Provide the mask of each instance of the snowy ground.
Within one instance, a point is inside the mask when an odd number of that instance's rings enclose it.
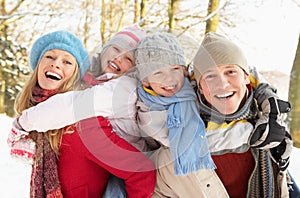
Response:
[[[7,198],[20,198],[24,197],[24,198],[28,197],[29,192],[30,172],[30,166],[26,165],[22,162],[11,159],[9,155],[9,149],[6,143],[7,136],[11,128],[12,119],[0,113],[0,160],[1,158],[0,165],[0,196]],[[299,186],[300,183],[300,170],[297,166],[299,167],[300,161],[300,149],[296,147],[293,151],[291,158],[291,163],[289,169],[296,181]]]
[[[31,167],[23,163],[10,158],[9,151],[6,141],[8,136],[8,132],[10,131],[12,119],[0,113],[0,160],[1,158],[0,165],[0,196],[7,198],[27,198],[29,194],[30,175]]]

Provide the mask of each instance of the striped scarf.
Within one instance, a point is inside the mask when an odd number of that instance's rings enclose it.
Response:
[[[32,170],[30,186],[30,198],[63,198],[62,194],[58,175],[56,154],[52,149],[50,143],[47,138],[45,133],[39,133],[34,131],[30,132],[30,136],[36,144],[36,150],[35,155],[34,162],[32,166]],[[34,106],[38,103],[42,102],[58,92],[57,90],[45,90],[36,85],[33,90],[33,95],[35,103]]]
[[[267,150],[262,150],[258,149],[250,148],[254,157],[256,163],[248,184],[248,191],[247,196],[248,198],[259,197],[270,198],[279,197],[278,186],[276,179],[276,177],[279,173],[278,167],[275,166],[270,157]],[[228,123],[229,126],[231,122],[243,122],[249,120],[255,121],[258,110],[253,98],[253,92],[250,92],[244,106],[235,113],[230,115],[225,115],[218,112],[217,110],[213,109],[206,104],[204,97],[197,92],[200,104],[200,114],[203,119],[206,123],[213,122],[221,124],[224,123]],[[230,152],[239,152],[237,148],[233,149],[229,148],[223,148],[223,150],[215,152],[219,154]],[[245,151],[245,149],[249,149],[249,145],[245,147],[245,145],[240,145],[239,149]],[[230,141],[229,139],[224,141]],[[240,126],[235,126],[238,128]]]

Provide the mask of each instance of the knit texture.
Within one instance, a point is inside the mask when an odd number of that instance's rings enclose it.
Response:
[[[229,121],[240,120],[252,118],[253,119],[257,114],[257,107],[255,102],[253,98],[253,92],[251,91],[251,87],[248,87],[249,92],[250,92],[247,99],[244,104],[238,111],[234,113],[229,115],[225,115],[221,113],[215,109],[210,107],[207,102],[204,96],[205,95],[200,94],[199,90],[197,88],[197,92],[199,101],[199,108],[201,116],[205,122],[206,121],[209,120],[218,123],[223,123],[224,121],[228,122]]]
[[[210,69],[223,65],[229,64],[236,65],[240,66],[245,72],[249,74],[249,69],[247,61],[241,49],[235,44],[226,38],[216,33],[210,32],[205,35],[205,36],[200,46],[196,55],[193,60],[193,64],[195,77],[198,83],[203,73],[204,73]]]
[[[196,172],[200,169],[214,169],[215,167],[209,152],[206,136],[205,126],[197,111],[196,102],[196,95],[189,83],[188,79],[186,77],[185,83],[180,92],[171,97],[166,97],[154,96],[146,92],[140,82],[138,89],[138,94],[141,99],[150,109],[150,111],[155,111],[168,110],[168,113],[166,122],[166,126],[169,130],[170,149],[174,163],[174,171],[176,175],[186,175],[192,172]]]
[[[33,164],[34,157],[36,149],[36,146],[34,141],[28,136],[22,136],[12,144],[11,145],[10,155],[15,159],[19,160],[27,164]],[[10,138],[16,135],[13,130],[10,135]]]
[[[134,26],[129,26],[124,28],[115,34],[103,47],[103,49],[113,45],[121,48],[126,51],[133,56],[134,54],[134,52],[137,47],[139,42],[142,38],[146,36],[146,32],[141,28],[137,25],[132,25]]]
[[[34,131],[30,133],[30,137],[35,141],[36,145],[36,151],[34,161],[32,168],[31,180],[30,185],[30,198],[39,198],[43,197],[50,198],[63,198],[62,194],[58,176],[57,161],[55,152],[52,149],[50,143],[47,138],[45,133],[39,133]],[[52,90],[44,90],[37,86],[33,89],[33,96],[35,100],[35,104],[41,102],[47,99],[56,93]]]
[[[278,182],[276,182],[274,177],[278,176],[278,172],[272,166],[272,162],[267,150],[256,149],[250,148],[251,152],[253,155],[256,163],[253,171],[249,180],[247,194],[247,198],[258,197],[279,197],[277,192],[275,192],[278,187]],[[220,123],[225,122],[231,125],[231,122],[238,121],[247,120],[255,122],[257,118],[257,107],[253,99],[253,95],[251,91],[245,104],[240,110],[233,114],[225,116],[211,108],[207,104],[203,97],[200,97],[200,106],[199,108],[200,114],[206,124],[209,125],[209,122],[215,122]],[[208,143],[214,146],[216,141],[212,140]],[[216,129],[213,133],[218,133],[220,129]],[[228,148],[223,151],[228,151]],[[232,132],[233,130],[229,131]]]
[[[256,149],[252,149],[252,153],[253,152],[257,162],[256,166],[251,178],[250,179],[247,197],[249,198],[256,197],[262,197],[269,198],[280,197],[277,187],[276,175],[278,175],[278,170],[276,170],[275,166],[272,166],[272,162],[267,150]]]
[[[65,31],[56,31],[44,35],[37,40],[35,42],[32,47],[30,55],[30,66],[32,70],[34,70],[45,53],[50,50],[54,49],[58,49],[66,51],[73,55],[76,59],[80,70],[81,79],[90,66],[89,55],[87,51],[80,40],[74,35],[69,32]]]
[[[174,35],[167,33],[154,33],[156,34],[149,35],[144,38],[140,42],[135,55],[136,61],[136,65],[138,72],[137,77],[141,80],[150,75],[156,70],[165,67],[173,65],[177,65],[186,66],[186,62],[183,49],[176,37]]]
[[[250,150],[246,152],[238,153],[232,152],[221,155],[211,155],[217,167],[215,171],[222,182],[228,193],[230,197],[242,197],[246,198],[248,187],[248,182],[251,175],[254,169],[255,164],[254,159]]]

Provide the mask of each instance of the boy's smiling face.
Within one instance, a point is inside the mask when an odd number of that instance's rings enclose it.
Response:
[[[184,69],[182,66],[176,65],[166,67],[162,68],[155,71],[145,79],[141,83],[146,87],[151,87],[153,91],[157,94],[161,96],[167,97],[171,97],[179,91],[180,91],[184,84]]]
[[[222,65],[217,67],[210,69],[203,74],[199,82],[199,89],[201,94],[203,94],[208,103],[214,107],[221,113],[226,115],[234,113],[238,110],[245,96],[247,90],[247,86],[250,82],[249,76],[245,73],[243,69],[236,65]]]

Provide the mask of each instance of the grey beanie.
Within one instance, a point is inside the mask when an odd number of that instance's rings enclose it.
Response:
[[[249,73],[249,69],[247,61],[243,53],[239,47],[235,44],[223,36],[212,32],[208,32],[205,36],[196,55],[193,60],[194,73],[196,81],[199,83],[199,81],[203,73],[204,73],[211,68],[216,67],[220,65],[231,64],[240,66],[248,75]]]
[[[160,69],[167,66],[175,65],[179,65],[186,66],[186,61],[184,57],[184,52],[182,47],[179,42],[175,36],[169,33],[153,33],[155,34],[148,35],[141,40],[135,53],[137,72],[138,70],[137,77],[142,80],[153,73],[155,70]]]

